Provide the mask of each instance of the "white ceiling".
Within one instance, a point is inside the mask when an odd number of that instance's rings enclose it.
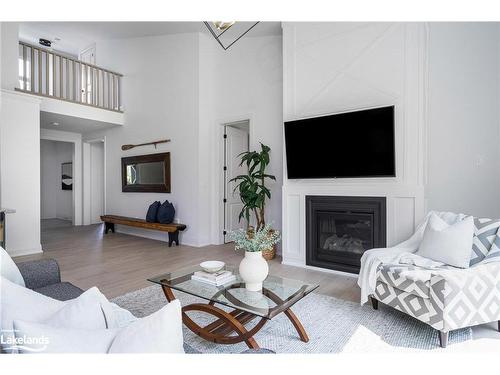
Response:
[[[41,111],[40,120],[40,124],[41,128],[72,132],[84,134],[85,133],[106,129],[120,125],[96,121],[70,116],[48,112]],[[53,125],[54,122],[58,123],[60,125]]]
[[[197,32],[208,32],[204,24],[198,22],[20,22],[19,35],[20,39],[33,44],[37,44],[40,37],[53,41],[57,38],[61,39],[53,44],[54,49],[76,56],[79,52],[97,41],[111,39],[120,39]],[[261,22],[244,37],[281,35],[281,22]],[[253,22],[237,22],[241,26],[247,23],[249,28]]]

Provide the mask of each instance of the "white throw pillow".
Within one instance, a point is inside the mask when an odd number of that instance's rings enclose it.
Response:
[[[19,353],[23,354],[38,353],[42,354],[53,353],[107,353],[116,335],[116,330],[111,329],[91,330],[85,330],[73,328],[57,328],[46,324],[25,322],[17,320],[14,323],[16,342]]]
[[[13,338],[13,321],[18,320],[36,323],[47,322],[58,327],[82,327],[91,329],[112,328],[116,327],[112,305],[97,288],[91,288],[76,299],[63,302],[54,299],[13,283],[2,277],[0,281],[1,313],[0,325],[4,339]],[[3,350],[11,345],[1,345]]]
[[[21,286],[25,287],[25,282],[17,266],[9,255],[4,248],[0,247],[0,276],[5,278],[12,282]]]
[[[38,293],[16,284],[2,277],[0,280],[0,288],[1,304],[0,325],[2,336],[4,341],[8,338],[13,338],[13,321],[16,319],[38,322],[46,320],[53,315],[65,305],[65,303],[42,295]],[[5,350],[6,345],[1,344],[1,348]]]
[[[108,325],[104,311],[105,307],[103,305],[103,295],[95,286],[82,294],[77,298],[69,301],[59,310],[47,319],[40,322],[51,326],[55,328],[76,328],[89,330],[96,329],[104,329],[108,328]]]
[[[20,353],[144,353],[184,353],[183,345],[181,309],[179,300],[174,300],[160,310],[147,317],[139,319],[123,329],[91,330],[55,328],[46,324],[30,323],[16,320],[14,324],[16,331],[16,338],[20,341],[25,337],[32,338],[33,343],[20,349]]]
[[[432,214],[429,219],[425,229],[422,241],[416,254],[420,256],[460,268],[468,268],[470,261],[474,231],[474,223],[472,215],[463,220],[452,225],[448,224],[436,215]]]
[[[109,353],[184,353],[183,344],[182,319],[181,306],[179,300],[173,300],[160,310],[144,318],[140,319],[119,331],[110,348]]]

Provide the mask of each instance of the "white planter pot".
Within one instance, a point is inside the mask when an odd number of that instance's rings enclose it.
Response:
[[[239,272],[241,277],[245,283],[246,289],[250,291],[262,291],[262,283],[268,275],[269,269],[267,262],[262,256],[262,252],[250,252],[246,251],[244,259],[241,262],[239,266]]]

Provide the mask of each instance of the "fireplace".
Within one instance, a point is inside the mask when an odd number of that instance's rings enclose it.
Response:
[[[386,246],[386,197],[315,196],[306,196],[306,265],[353,273],[359,273],[361,255],[368,249]]]

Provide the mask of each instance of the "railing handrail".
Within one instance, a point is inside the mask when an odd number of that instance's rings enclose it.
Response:
[[[123,74],[112,71],[108,69],[106,69],[96,65],[84,62],[78,59],[73,58],[73,57],[56,52],[52,50],[47,49],[21,41],[19,41],[19,44],[24,45],[24,46],[48,53],[74,62],[80,64],[106,72],[123,78]]]
[[[19,60],[23,63],[19,67],[19,87],[15,90],[35,95],[52,98],[122,113],[121,89],[123,75],[100,67],[96,65],[84,62],[70,56],[21,41],[19,41]]]

